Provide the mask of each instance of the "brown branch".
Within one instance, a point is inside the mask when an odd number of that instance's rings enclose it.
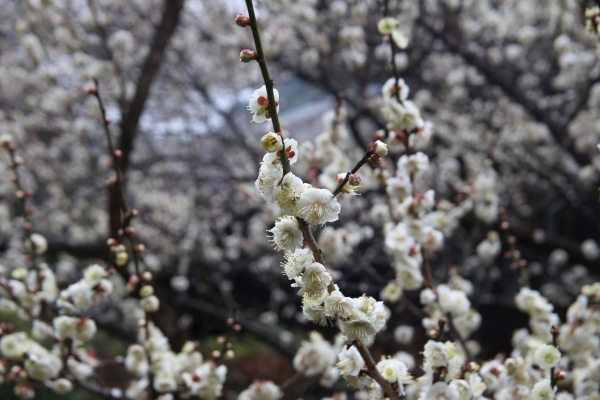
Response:
[[[162,18],[155,32],[150,51],[143,65],[137,82],[135,94],[127,109],[123,111],[123,117],[121,123],[121,131],[118,148],[123,152],[119,167],[124,177],[129,166],[135,138],[140,118],[149,95],[150,88],[162,63],[167,45],[179,22],[180,14],[185,0],[165,0]],[[121,223],[120,213],[121,207],[118,190],[112,186],[109,191],[110,237],[117,237],[117,233]]]
[[[392,389],[392,385],[381,375],[377,369],[376,364],[365,344],[360,341],[355,341],[354,345],[357,349],[361,355],[366,365],[369,372],[369,376],[373,379],[379,384],[386,396],[390,399],[400,399],[396,392]]]

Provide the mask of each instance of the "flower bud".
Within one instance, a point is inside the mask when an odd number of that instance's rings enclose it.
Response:
[[[253,60],[257,60],[257,53],[254,51],[249,49],[245,49],[241,51],[240,56],[240,61],[247,63]]]
[[[242,14],[238,14],[235,19],[236,26],[237,25],[241,27],[245,27],[249,25],[250,25],[250,21],[249,17]]]
[[[348,184],[352,186],[361,186],[361,179],[359,175],[357,174],[350,174],[348,180]]]
[[[261,139],[261,144],[264,150],[270,153],[278,151],[282,149],[283,145],[281,136],[273,132],[267,132]]]
[[[118,251],[115,258],[115,262],[117,266],[123,266],[127,264],[128,260],[128,253],[125,251]]]
[[[0,137],[0,146],[2,147],[9,148],[12,143],[13,143],[13,139],[11,135],[7,134],[2,134]]]
[[[381,163],[381,158],[376,154],[372,154],[367,161],[370,166],[375,167],[379,166]]]
[[[37,254],[42,254],[46,251],[48,247],[48,243],[45,237],[39,234],[35,233],[34,233],[30,235],[30,246],[33,251]]]
[[[387,156],[388,152],[387,144],[379,140],[377,140],[372,146],[370,150],[371,152],[375,154],[381,158]]]
[[[152,286],[148,285],[144,285],[140,290],[140,296],[142,297],[146,297],[152,295],[154,292],[154,290]]]
[[[150,313],[158,311],[160,304],[159,300],[158,299],[155,295],[151,295],[146,297],[145,297],[140,300],[140,305],[145,311]]]
[[[391,34],[394,29],[398,26],[399,22],[399,21],[392,17],[384,17],[377,22],[377,28],[380,34],[384,35],[388,35]]]

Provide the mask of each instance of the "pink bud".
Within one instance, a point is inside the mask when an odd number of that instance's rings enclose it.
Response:
[[[361,183],[361,179],[359,175],[357,174],[350,174],[348,179],[348,183],[352,186],[359,186]]]
[[[242,14],[238,14],[235,19],[236,26],[237,25],[241,27],[245,27],[249,25],[250,25],[250,21],[249,17]]]
[[[241,51],[240,56],[240,61],[247,63],[253,60],[257,60],[257,53],[254,51],[249,49],[245,49]]]

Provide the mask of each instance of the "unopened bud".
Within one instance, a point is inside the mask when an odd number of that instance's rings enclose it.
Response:
[[[128,260],[128,253],[125,251],[121,252],[119,252],[116,254],[115,261],[116,265],[121,267],[127,264]]]
[[[142,279],[147,282],[151,282],[153,278],[152,272],[146,271],[142,273]]]
[[[142,298],[139,303],[142,308],[147,312],[152,313],[158,311],[159,307],[160,307],[160,303],[157,297],[153,295],[149,295],[149,296]]]
[[[249,25],[250,25],[250,19],[249,17],[242,14],[238,14],[235,19],[236,26],[237,25],[241,27],[245,27]]]
[[[379,140],[377,140],[372,146],[370,150],[372,152],[371,153],[375,154],[381,158],[387,156],[388,152],[387,144]]]
[[[261,139],[261,145],[265,151],[270,153],[275,152],[281,150],[283,145],[281,136],[273,132],[267,132]]]
[[[360,186],[361,184],[361,179],[359,175],[357,174],[350,174],[348,179],[348,183],[352,186]]]
[[[474,362],[470,362],[466,365],[465,370],[465,371],[470,372],[477,372],[480,368],[479,364],[478,364]]]
[[[241,51],[240,56],[240,61],[247,63],[253,60],[257,60],[257,53],[254,51],[249,49],[245,49]]]
[[[558,382],[559,382],[566,379],[566,376],[565,372],[560,370],[556,370],[554,374],[555,381]]]
[[[380,165],[381,163],[381,158],[376,154],[372,154],[367,161],[372,167],[376,167]]]
[[[140,290],[139,295],[140,293],[140,297],[146,297],[151,295],[154,294],[154,290],[152,286],[148,285],[144,285]]]

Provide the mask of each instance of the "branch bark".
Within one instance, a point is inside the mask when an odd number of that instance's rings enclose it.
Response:
[[[137,82],[135,95],[125,111],[124,109],[121,124],[121,130],[118,147],[122,152],[119,168],[125,178],[130,163],[131,155],[134,148],[134,141],[136,136],[140,118],[149,95],[150,88],[162,63],[168,43],[179,23],[181,11],[185,0],[164,0],[164,8],[161,21],[155,31],[150,51],[143,65]],[[109,194],[110,237],[117,237],[117,232],[121,226],[121,217],[120,213],[121,207],[118,190],[110,187]]]

